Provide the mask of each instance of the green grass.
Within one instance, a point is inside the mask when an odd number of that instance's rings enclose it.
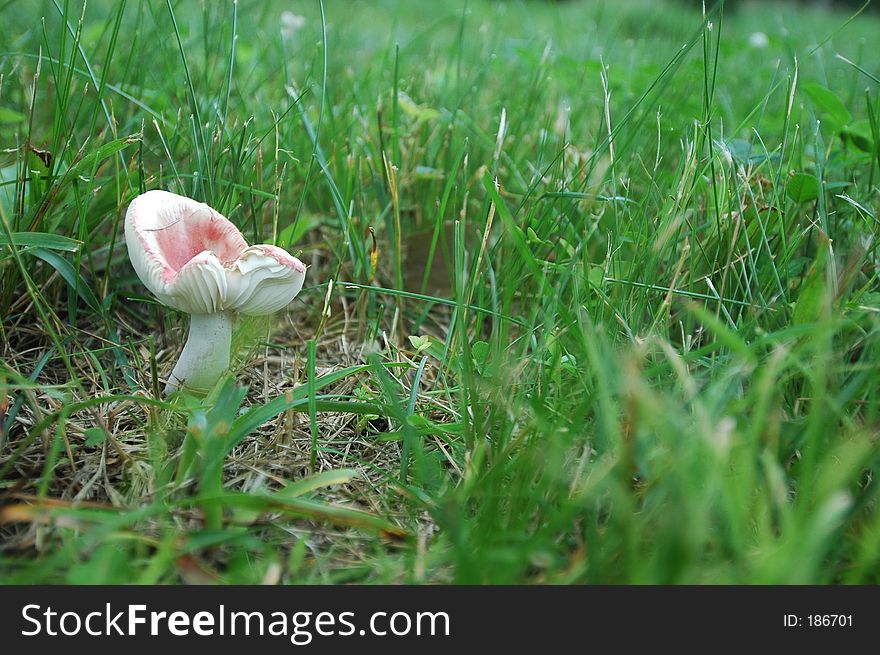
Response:
[[[880,460],[880,263],[876,243],[880,224],[880,58],[874,46],[880,18],[760,3],[704,17],[687,3],[300,2],[305,24],[297,28],[286,3],[93,2],[0,3],[0,317],[0,581],[17,583],[57,582],[880,583],[880,514],[874,479]],[[186,334],[185,316],[159,306],[140,284],[127,259],[120,225],[128,202],[155,187],[205,200],[236,223],[249,241],[282,244],[310,265],[305,289],[286,312],[237,327],[235,370],[205,398],[158,394]]]

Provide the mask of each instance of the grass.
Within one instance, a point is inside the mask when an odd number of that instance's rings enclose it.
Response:
[[[283,3],[49,2],[0,5],[0,282],[0,581],[12,583],[339,583],[880,583],[880,516],[874,476],[880,462],[880,261],[878,257],[880,137],[876,17],[756,2],[703,15],[690,5],[633,2],[301,3],[302,22]],[[186,317],[156,304],[129,265],[119,227],[128,202],[150,188],[163,188],[208,202],[238,225],[249,241],[281,244],[310,264],[306,287],[287,312],[237,326],[235,370],[205,398],[158,393],[186,335]]]

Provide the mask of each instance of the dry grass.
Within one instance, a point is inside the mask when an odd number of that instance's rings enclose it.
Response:
[[[4,446],[0,465],[13,461],[3,496],[8,502],[44,503],[46,498],[83,507],[135,508],[153,501],[155,473],[152,469],[149,440],[157,427],[169,437],[167,459],[180,458],[186,426],[182,417],[161,414],[133,399],[111,402],[68,413],[63,423],[64,452],[48,478],[48,486],[38,491],[53,441],[49,428],[37,439],[28,439],[35,427],[48,416],[63,412],[65,406],[110,393],[153,398],[149,346],[151,336],[156,342],[157,387],[161,389],[184,341],[186,327],[180,324],[154,336],[149,331],[150,319],[140,321],[130,313],[116,313],[120,334],[140,360],[137,390],[106,389],[98,368],[90,357],[72,357],[84,394],[68,385],[68,373],[60,357],[48,360],[16,416]],[[413,518],[405,490],[394,476],[400,468],[401,441],[378,438],[390,429],[388,418],[360,416],[343,412],[318,412],[317,417],[319,441],[314,472],[310,466],[312,442],[308,412],[289,410],[259,428],[234,449],[223,466],[224,488],[243,492],[274,491],[311,474],[342,469],[358,471],[351,480],[322,492],[322,499],[338,506],[355,507],[415,527],[420,546],[437,528],[427,512]],[[240,412],[288,394],[306,381],[306,341],[316,339],[316,372],[318,377],[366,362],[370,352],[389,352],[394,360],[407,361],[407,350],[389,341],[392,324],[375,339],[364,338],[368,328],[359,319],[359,302],[338,295],[322,312],[330,318],[322,321],[299,301],[280,315],[243,324],[237,336],[248,345],[240,347],[234,365],[239,383],[249,388]],[[299,528],[277,514],[261,516],[253,527],[273,525],[307,540],[313,558],[323,561],[320,551],[332,552],[332,560],[344,569],[371,555],[363,551],[375,541],[360,531],[338,527],[329,522],[304,520]],[[11,369],[31,370],[50,345],[43,329],[20,320],[8,326],[3,357]],[[46,530],[43,521],[28,521],[0,526],[0,549],[11,552],[44,549],[39,535]],[[435,392],[437,369],[429,364],[423,372],[417,402],[419,413],[441,423],[454,413]],[[323,389],[322,393],[343,398],[366,397],[380,394],[368,372],[350,375]],[[97,349],[111,345],[86,329],[78,329],[75,344],[84,349]],[[199,526],[198,514],[188,510],[177,514],[182,530]],[[190,477],[168,491],[175,493],[195,492],[196,480]],[[107,432],[108,437],[96,446],[84,445],[94,428]],[[417,362],[400,376],[401,387],[409,389]],[[437,326],[449,317],[443,307],[431,313]],[[311,267],[310,281],[325,279],[328,272]],[[313,300],[320,298],[321,288],[306,294]],[[176,317],[170,313],[158,325],[167,325]],[[320,267],[321,259],[316,251],[312,261]],[[197,567],[205,574],[206,562]]]

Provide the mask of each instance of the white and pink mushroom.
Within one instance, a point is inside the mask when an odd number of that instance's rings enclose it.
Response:
[[[269,315],[287,306],[303,288],[306,266],[283,249],[267,244],[249,246],[234,224],[206,204],[162,190],[152,190],[137,197],[129,205],[125,220],[125,237],[130,259],[137,274],[149,291],[163,304],[191,315],[189,332],[185,346],[169,377],[165,390],[166,395],[183,386],[196,391],[205,391],[211,388],[229,366],[233,320],[235,313],[251,316]]]

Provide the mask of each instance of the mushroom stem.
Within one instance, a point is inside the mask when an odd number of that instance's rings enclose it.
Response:
[[[178,361],[174,367],[165,388],[165,396],[183,386],[194,390],[207,391],[212,387],[229,366],[232,330],[232,314],[228,312],[219,312],[211,314],[191,314],[188,338]]]

